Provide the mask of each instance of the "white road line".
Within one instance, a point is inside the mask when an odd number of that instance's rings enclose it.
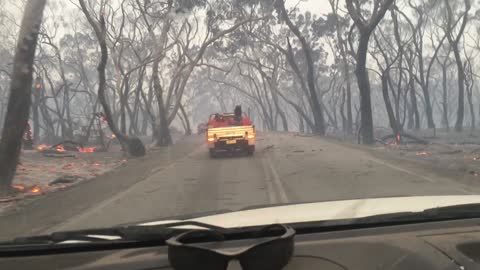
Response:
[[[425,180],[432,183],[436,183],[437,181],[429,177],[422,175],[416,173],[408,170],[391,164],[377,159],[372,157],[369,157],[369,160],[373,161],[380,164],[388,167],[411,175]]]
[[[277,171],[273,165],[268,155],[265,159],[265,161],[272,175],[272,181],[273,185],[276,190],[276,194],[278,195],[280,204],[281,203],[288,203],[289,201],[283,183],[280,178]]]
[[[203,150],[204,147],[199,147],[193,151],[189,154],[182,158],[176,161],[174,161],[170,164],[162,168],[160,167],[153,169],[151,174],[140,181],[137,182],[123,191],[105,200],[93,207],[88,209],[85,211],[72,217],[64,222],[57,225],[49,229],[47,232],[61,231],[67,229],[71,226],[77,224],[83,220],[84,220],[90,215],[97,213],[102,210],[109,205],[120,199],[125,196],[129,193],[137,186],[142,183],[143,183],[154,175],[163,173],[167,170],[172,168],[179,163],[184,161],[199,152]]]
[[[264,173],[266,188],[268,200],[270,204],[276,204],[279,202],[278,201],[275,195],[276,195],[276,193],[273,186],[268,166],[264,158],[261,159],[261,160]]]

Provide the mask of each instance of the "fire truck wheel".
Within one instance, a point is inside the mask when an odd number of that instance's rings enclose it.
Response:
[[[248,146],[247,153],[248,156],[253,156],[255,150],[255,146],[253,144],[252,146]]]
[[[217,156],[217,154],[215,150],[213,149],[209,149],[209,154],[210,158],[216,158]]]

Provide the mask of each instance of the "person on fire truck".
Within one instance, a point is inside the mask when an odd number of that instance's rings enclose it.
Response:
[[[247,117],[242,115],[242,109],[240,105],[237,105],[235,108],[234,113],[234,117],[231,121],[230,125],[237,126],[242,126],[251,125],[251,120]]]

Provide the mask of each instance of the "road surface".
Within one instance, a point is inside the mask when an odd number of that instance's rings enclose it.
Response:
[[[129,162],[127,166],[65,191],[55,193],[34,201],[0,218],[0,239],[5,240],[16,236],[37,234],[62,230],[109,226],[140,221],[149,221],[170,216],[220,210],[233,210],[260,205],[391,196],[480,194],[480,188],[445,177],[414,163],[406,163],[379,157],[360,147],[341,144],[327,139],[289,134],[276,133],[259,136],[257,144],[257,151],[253,157],[241,156],[227,156],[210,160],[201,136],[191,137],[174,146],[151,153],[145,158]]]

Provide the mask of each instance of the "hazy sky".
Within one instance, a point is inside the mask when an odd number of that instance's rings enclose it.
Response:
[[[330,10],[330,5],[328,1],[329,0],[286,0],[287,7],[290,7],[294,6],[298,4],[298,5],[300,9],[305,11],[307,10],[313,13],[318,14],[324,14],[329,12]]]

